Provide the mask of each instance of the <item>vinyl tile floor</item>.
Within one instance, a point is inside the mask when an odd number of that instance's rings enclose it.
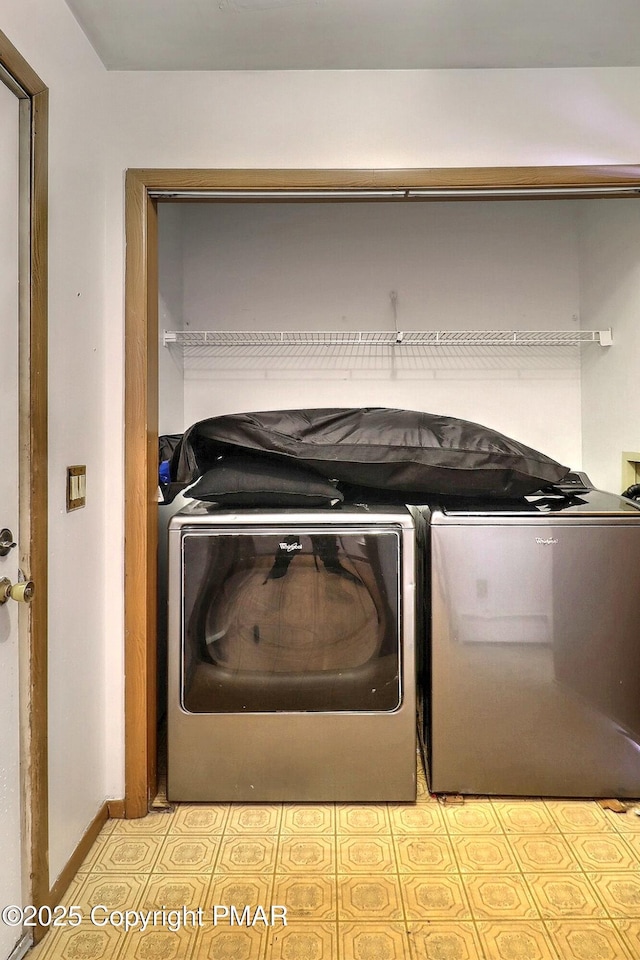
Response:
[[[430,796],[420,769],[417,804],[185,804],[132,821],[108,821],[62,902],[77,906],[83,921],[76,927],[53,928],[29,956],[29,960],[638,960],[640,956],[640,818],[631,807],[617,814],[595,801],[468,798],[457,804]],[[130,924],[152,917],[145,931],[136,926],[125,933],[121,921],[128,910]]]

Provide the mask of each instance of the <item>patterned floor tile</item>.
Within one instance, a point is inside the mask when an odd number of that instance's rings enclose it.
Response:
[[[443,815],[438,804],[434,803],[425,803],[423,804],[403,804],[389,805],[389,814],[392,833],[401,835],[408,834],[444,835],[446,831]]]
[[[306,875],[313,873],[334,874],[336,869],[335,848],[335,838],[328,836],[318,836],[289,836],[281,838],[278,849],[276,872],[281,873],[293,872]]]
[[[337,837],[337,872],[354,874],[396,872],[396,865],[393,844],[390,836],[345,836]]]
[[[408,873],[429,873],[436,872],[453,873],[457,872],[457,866],[450,840],[445,836],[395,836],[394,842],[399,872],[403,874]]]
[[[151,812],[147,816],[136,819],[121,819],[114,821],[114,825],[110,833],[111,836],[163,835],[168,833],[174,816],[170,813],[162,812]]]
[[[617,815],[605,810],[593,801],[571,800],[545,800],[545,806],[562,831],[566,833],[573,833],[584,832],[588,833],[607,832],[614,829],[614,821]]]
[[[488,801],[458,805],[443,805],[441,809],[446,827],[450,835],[501,834],[502,830],[495,813],[492,804]]]
[[[518,868],[514,855],[505,836],[485,834],[476,836],[462,836],[452,837],[453,845],[460,872],[467,873],[487,872],[491,873],[504,872],[515,872]]]
[[[196,939],[197,927],[184,927],[178,930],[173,930],[165,926],[142,932],[131,931],[125,936],[118,960],[191,960]]]
[[[519,834],[539,834],[559,832],[559,826],[541,802],[532,802],[524,801],[493,801],[493,808],[504,831],[508,834],[514,833]]]
[[[409,943],[404,925],[391,923],[345,923],[339,925],[340,957],[344,960],[410,960]]]
[[[636,804],[628,809],[625,813],[615,814],[611,814],[611,823],[614,829],[622,833],[640,833],[640,805]]]
[[[107,837],[98,855],[91,864],[90,869],[91,873],[149,873],[154,867],[163,843],[163,838],[154,836],[116,836],[112,835]]]
[[[623,843],[627,845],[632,854],[635,859],[638,869],[640,869],[640,835],[633,831],[620,831],[615,835],[621,839]]]
[[[337,925],[325,923],[300,923],[283,928],[272,928],[268,931],[265,960],[335,960],[338,955],[338,938]]]
[[[541,919],[529,890],[523,878],[517,874],[472,874],[464,876],[464,884],[468,896],[473,918],[477,920],[520,919]]]
[[[182,908],[190,910],[196,910],[200,907],[206,907],[209,884],[209,876],[203,875],[186,873],[182,874],[172,871],[167,875],[152,874],[148,879],[140,900],[140,909],[149,911],[160,910],[164,907],[172,910]]]
[[[55,929],[50,930],[39,945],[29,955],[30,960],[116,960],[124,944],[126,935],[120,930],[112,926],[99,927],[92,924],[83,922],[80,926]]]
[[[154,873],[212,873],[220,845],[220,838],[213,836],[194,836],[170,836],[165,840],[154,867]]]
[[[193,960],[262,960],[267,939],[275,928],[266,929],[262,927],[245,927],[222,925],[210,925],[197,932],[192,954]]]
[[[624,919],[626,920],[613,921],[614,927],[623,940],[625,944],[629,949],[631,956],[634,958],[640,957],[640,920],[632,919],[633,920]]]
[[[401,876],[401,889],[404,906],[404,911],[407,921],[460,920],[471,920],[472,916],[462,880],[458,875],[431,875]]]
[[[549,942],[547,930],[544,923],[540,921],[508,921],[504,920],[500,922],[480,921],[477,927],[479,936],[485,952],[485,956],[491,960],[558,960],[555,950]]]
[[[225,837],[221,841],[219,854],[216,864],[216,873],[240,873],[245,875],[249,873],[273,873],[275,869],[277,846],[277,840],[271,837]]]
[[[589,872],[638,870],[640,866],[638,858],[619,834],[612,833],[599,835],[579,834],[565,836],[570,845],[574,855],[584,870]],[[632,843],[635,837],[630,835],[628,843]]]
[[[84,872],[76,874],[66,890],[60,902],[62,906],[68,907],[79,903],[79,897],[83,886],[86,881],[89,874]],[[147,881],[147,876],[143,874],[143,880]]]
[[[403,908],[399,882],[397,876],[384,877],[386,876],[369,875],[361,877],[353,877],[339,876],[337,889],[338,905],[338,921],[354,920],[363,921],[395,921],[403,919]]]
[[[559,960],[633,960],[634,955],[630,953],[622,937],[612,922],[607,920],[591,920],[555,921],[547,921],[547,927]]]
[[[104,905],[110,910],[123,909],[138,909],[146,885],[149,879],[149,874],[103,874],[83,875],[83,882],[75,897],[73,903],[80,908],[83,917],[88,919],[92,909],[97,906]]]
[[[622,873],[612,873],[588,874],[588,878],[594,887],[608,914],[612,918],[631,918],[640,919],[640,873],[633,871]]]
[[[122,822],[122,818],[110,818],[105,821],[102,826],[100,830],[99,836],[106,836],[112,833],[116,826]]]
[[[640,817],[606,811],[594,801],[485,797],[446,798],[431,796],[419,770],[417,803],[337,804],[179,804],[169,813],[154,813],[137,821],[111,821],[104,827],[69,888],[64,903],[80,905],[84,920],[81,927],[52,931],[30,955],[35,960],[534,960],[635,960],[640,957]],[[137,910],[175,911],[204,909],[204,922],[170,930],[166,923],[144,933],[87,922],[92,906],[108,911]],[[273,904],[286,908],[288,925],[267,926],[259,915],[255,925],[249,925],[257,906],[267,913]],[[220,908],[214,924],[212,905]]]
[[[332,805],[290,804],[285,804],[280,830],[282,836],[300,833],[319,835],[331,834],[335,833],[335,810]]]
[[[580,873],[558,873],[550,872],[542,874],[526,874],[525,878],[543,919],[579,918],[584,919],[604,917],[607,913],[585,876]]]
[[[299,920],[332,921],[337,920],[337,905],[336,882],[334,875],[311,874],[305,875],[276,874],[271,899],[272,904],[285,905],[287,909],[287,922],[292,924]]]
[[[248,905],[253,909],[257,906],[267,907],[272,903],[282,904],[283,900],[274,900],[272,895],[273,881],[270,874],[255,874],[249,873],[245,875],[232,873],[228,874],[214,874],[207,894],[207,905],[232,906],[241,910]]]
[[[88,873],[92,871],[93,865],[102,855],[105,850],[110,839],[110,834],[101,833],[95,841],[78,869],[78,874]]]
[[[431,792],[429,778],[430,777],[418,776],[416,783],[416,801],[421,802],[430,802],[437,801],[437,796]],[[411,795],[406,799],[410,802],[413,802],[413,797]]]
[[[351,836],[359,834],[370,835],[387,834],[391,832],[390,823],[386,807],[382,805],[368,804],[364,805],[336,805],[336,831],[338,835],[347,833]]]
[[[423,779],[418,778],[416,786],[416,798],[417,802],[437,802],[437,799],[430,793],[426,779],[422,778]]]
[[[169,835],[195,834],[199,836],[210,835],[219,835],[223,832],[229,812],[229,805],[180,804],[171,818],[168,831]]]
[[[281,805],[238,804],[232,806],[225,827],[225,833],[230,835],[237,834],[245,835],[254,834],[265,836],[278,834],[282,810]]]
[[[481,960],[484,955],[474,923],[466,922],[451,923],[435,921],[430,923],[408,923],[408,936],[412,960]]]
[[[511,835],[509,839],[519,865],[524,872],[534,873],[552,871],[567,873],[580,870],[579,864],[572,854],[572,848],[563,836],[550,834],[536,835],[523,834],[521,835]]]

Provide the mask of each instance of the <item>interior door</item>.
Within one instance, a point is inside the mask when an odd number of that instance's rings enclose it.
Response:
[[[19,101],[13,92],[0,81],[0,407],[3,423],[0,460],[0,601],[3,596],[4,577],[12,584],[17,584],[19,555],[17,546],[9,546],[16,540],[19,526],[18,477],[18,227],[19,169]],[[10,599],[0,605],[0,907],[23,906],[22,877],[22,831],[19,706],[19,669],[18,622],[21,604]],[[0,959],[5,960],[22,935],[22,926],[0,921]]]

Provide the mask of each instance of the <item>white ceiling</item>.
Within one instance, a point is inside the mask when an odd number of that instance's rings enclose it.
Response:
[[[66,0],[107,69],[117,70],[156,70],[389,69],[640,66],[640,0]]]

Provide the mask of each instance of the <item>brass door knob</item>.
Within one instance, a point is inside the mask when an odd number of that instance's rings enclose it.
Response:
[[[12,584],[8,578],[0,578],[0,605],[11,599],[18,602],[28,603],[32,600],[35,592],[35,586],[32,580]]]

